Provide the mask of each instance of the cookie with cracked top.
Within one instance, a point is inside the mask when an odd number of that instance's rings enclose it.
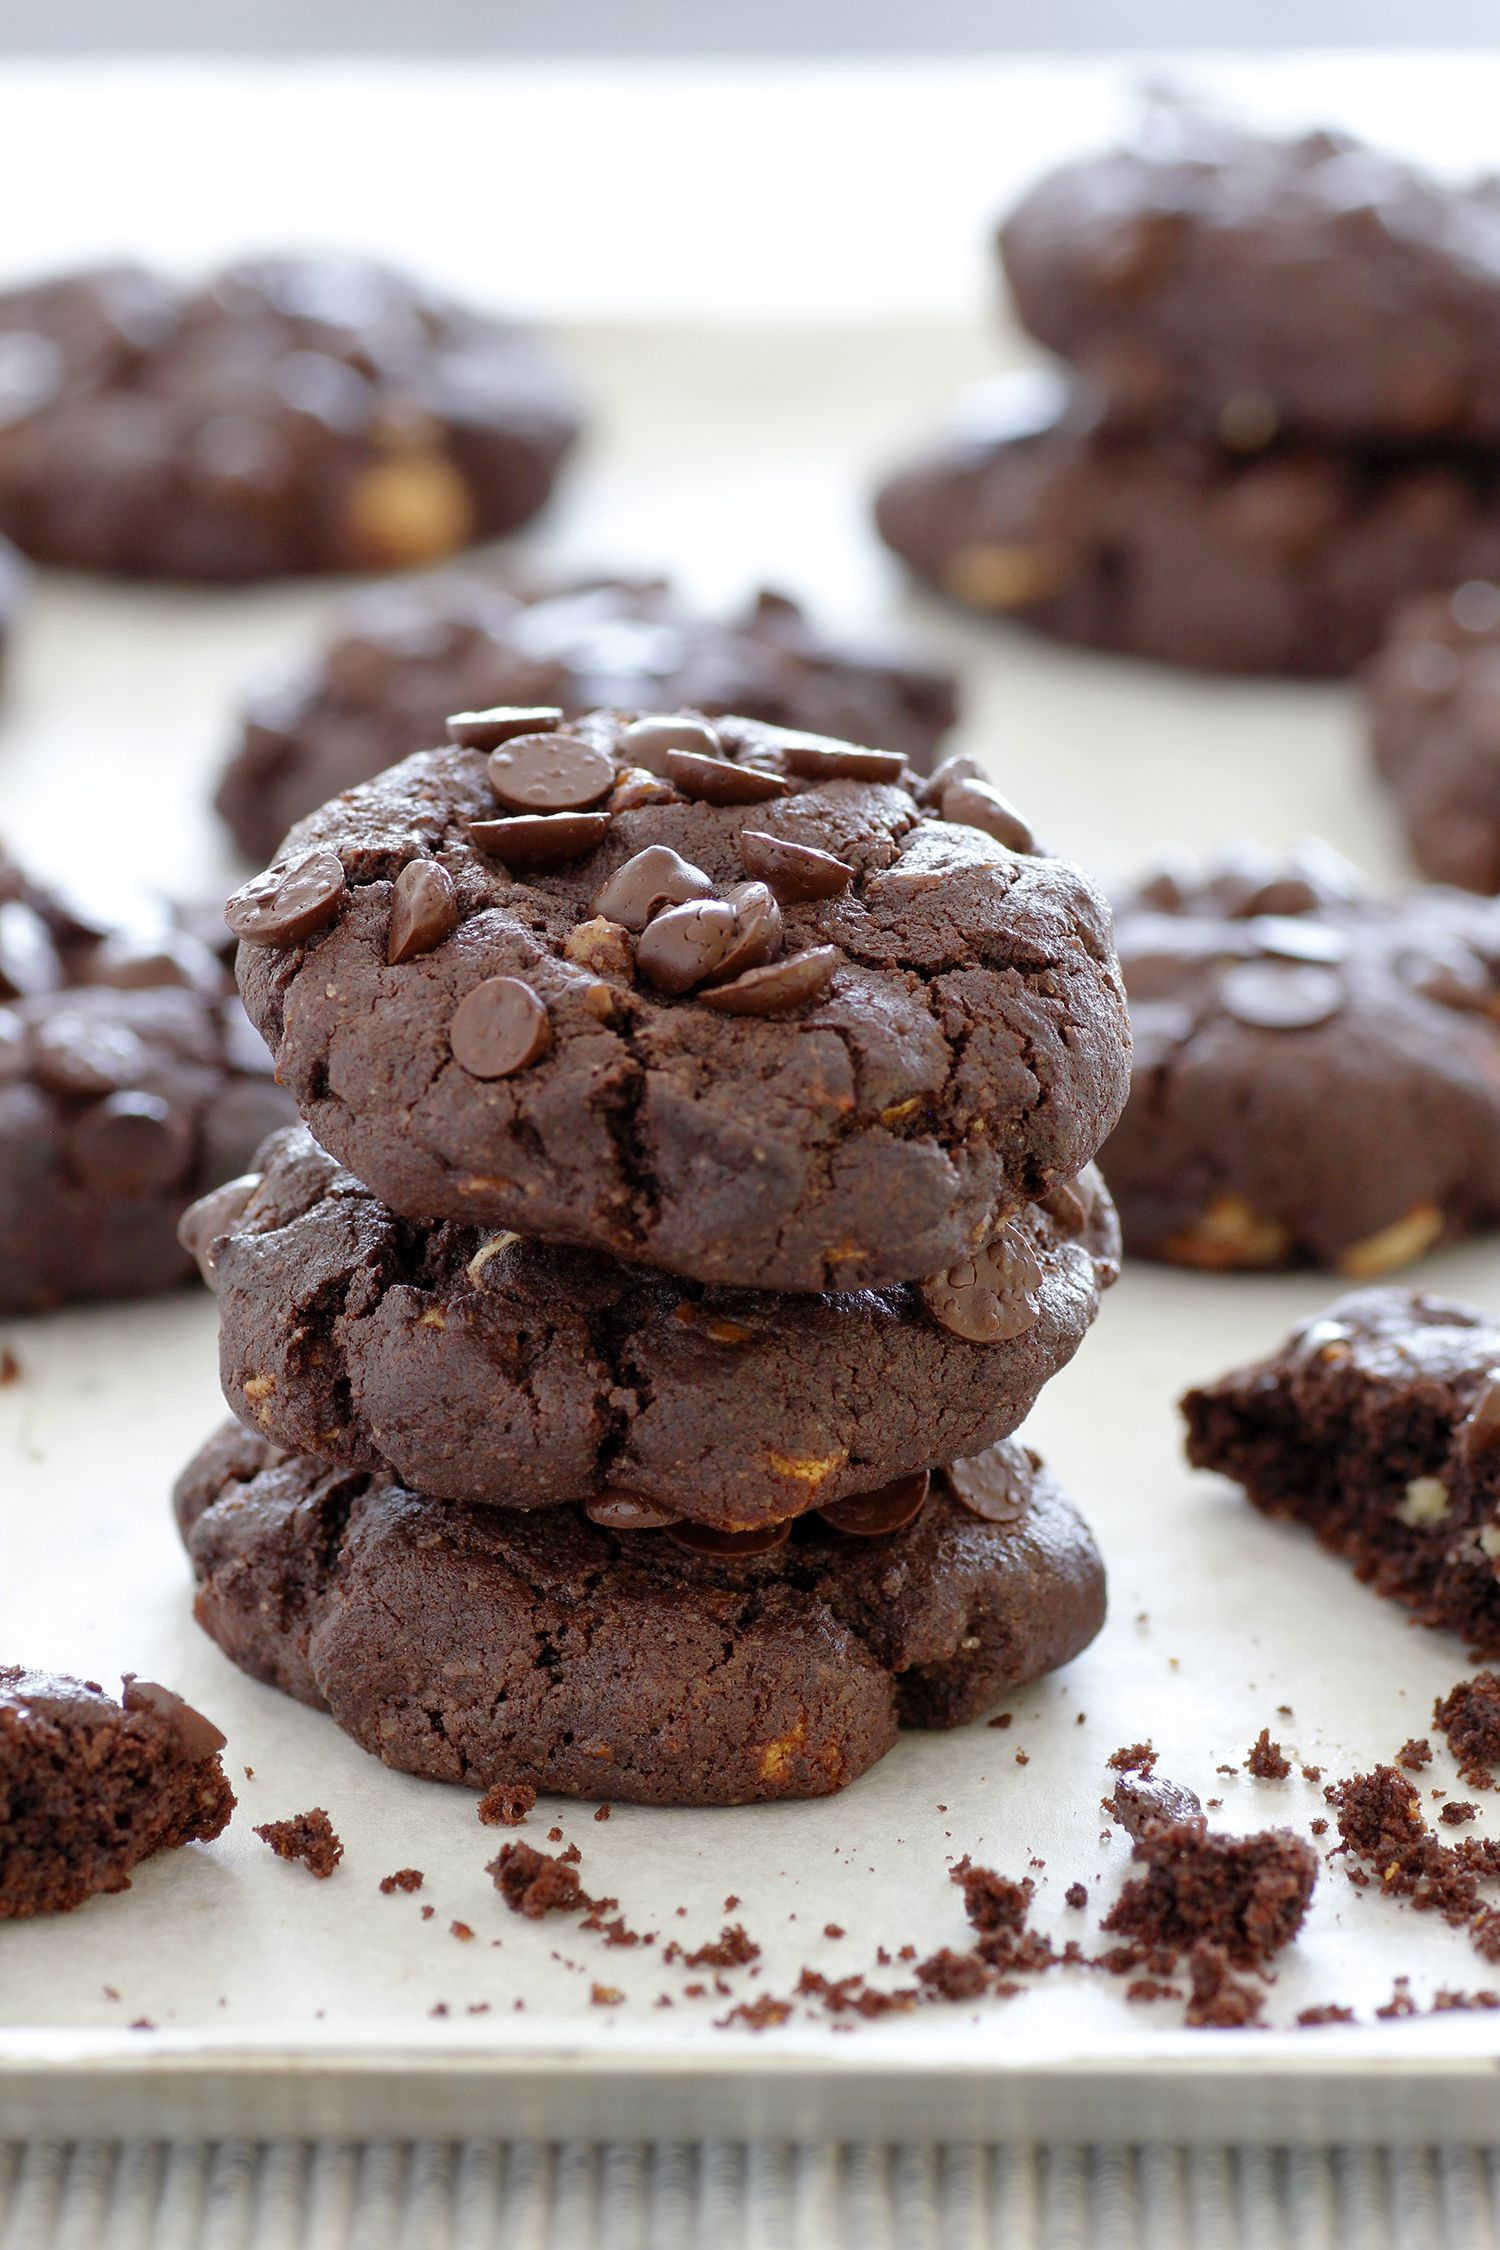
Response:
[[[232,1424],[191,1463],[177,1486],[177,1513],[198,1586],[198,1622],[241,1669],[330,1714],[360,1745],[398,1769],[483,1789],[498,1781],[588,1798],[702,1805],[829,1794],[856,1778],[892,1746],[899,1726],[952,1727],[1082,1651],[1103,1623],[1104,1574],[1091,1534],[1032,1454],[1011,1442],[966,1465],[954,1488],[937,1476],[924,1506],[897,1529],[837,1530],[818,1514],[734,1550],[699,1527],[615,1530],[569,1508],[528,1515],[421,1498],[395,1482],[284,1455]]]
[[[410,568],[519,527],[541,508],[580,426],[579,406],[549,353],[527,333],[384,266],[356,257],[294,255],[239,261],[189,291],[137,266],[105,268],[0,292],[0,530],[35,559],[89,569],[190,580],[248,581],[293,573]]]
[[[1444,1241],[1500,1221],[1500,905],[1435,885],[1380,895],[1326,847],[1311,843],[1285,855],[1241,845],[1208,864],[1168,863],[1118,902],[1116,926],[1135,1038],[1133,1085],[1124,1117],[1101,1155],[1130,1253],[1213,1269],[1322,1264],[1373,1281]]]
[[[588,1251],[560,1249],[470,1226],[401,1222],[298,1127],[267,1142],[251,1175],[187,1214],[183,1226],[219,1295],[221,1380],[233,1411],[279,1446],[371,1472],[389,1470],[428,1496],[533,1508],[622,1491],[701,1522],[742,1529],[849,1498],[982,1448],[1020,1426],[1044,1383],[1073,1356],[1117,1267],[1118,1232],[1111,1204],[1095,1172],[1004,1222],[987,1271],[837,1295],[787,1295],[697,1287]]]
[[[1406,1605],[1424,1625],[1449,1629],[1484,1657],[1500,1653],[1500,1327],[1488,1313],[1422,1293],[1389,1287],[1350,1293],[1298,1328],[1266,1358],[1189,1391],[1182,1402],[1190,1461],[1237,1481],[1262,1513],[1304,1524],[1378,1593]]]
[[[556,711],[466,715],[464,745],[416,756],[299,824],[279,864],[230,901],[243,995],[315,1137],[399,1215],[459,1221],[597,1249],[706,1282],[795,1290],[868,1288],[937,1273],[983,1248],[1002,1216],[1078,1175],[1119,1112],[1127,1077],[1123,1004],[1104,902],[1080,871],[1035,849],[1023,821],[965,759],[919,785],[898,756],[732,719],[602,713],[563,723]]]
[[[241,1170],[265,1136],[292,1116],[290,1100],[273,1082],[265,1051],[246,1021],[225,965],[180,914],[117,928],[28,879],[0,852],[0,1313],[32,1312],[72,1299],[140,1296],[185,1282],[194,1266],[176,1236],[186,1205]]]
[[[133,1868],[159,1851],[217,1837],[227,1824],[236,1804],[218,1754],[226,1739],[213,1724],[167,1688],[127,1675],[118,1702],[97,1684],[12,1665],[0,1667],[0,1920],[73,1910],[95,1895],[128,1889]]]
[[[1489,894],[1500,892],[1500,587],[1478,579],[1445,594],[1422,598],[1397,614],[1363,682],[1370,745],[1376,766],[1391,789],[1412,857],[1432,879]]]
[[[739,715],[901,751],[922,772],[957,715],[953,676],[885,637],[865,639],[822,630],[787,596],[763,591],[740,611],[717,616],[691,606],[662,581],[609,579],[567,586],[531,586],[492,570],[449,573],[367,591],[348,605],[319,655],[248,702],[238,742],[220,780],[216,805],[248,857],[269,860],[295,821],[402,758],[443,740],[449,714],[499,705],[556,706],[567,712],[655,703]]]
[[[1257,450],[1285,430],[1337,445],[1362,438],[1420,444],[1440,439],[1491,447],[1500,439],[1500,405],[1491,373],[1500,347],[1500,186],[1491,180],[1453,187],[1344,133],[1322,130],[1287,136],[1252,131],[1177,100],[1152,103],[1135,143],[1071,161],[1045,175],[999,228],[1000,256],[1020,318],[1035,336],[1107,389],[1116,415],[1137,422],[1193,422],[1232,450]]]
[[[966,399],[954,431],[885,479],[874,506],[879,535],[915,574],[971,609],[1019,621],[1061,641],[1195,669],[1311,677],[1347,675],[1375,650],[1391,610],[1413,596],[1472,577],[1500,576],[1500,457],[1456,448],[1387,452],[1286,443],[1246,457],[1181,432],[1123,433],[1101,427],[1096,398],[1046,375],[1023,372],[983,386]]]

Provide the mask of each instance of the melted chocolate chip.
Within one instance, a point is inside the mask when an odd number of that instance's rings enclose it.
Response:
[[[787,794],[789,784],[779,776],[721,758],[706,757],[691,751],[672,749],[666,756],[668,778],[683,797],[718,806],[733,806],[767,801]]]
[[[180,1753],[192,1762],[204,1762],[225,1748],[226,1736],[213,1723],[173,1691],[159,1684],[126,1674],[123,1683],[122,1705],[125,1710],[148,1709],[171,1722]]]
[[[1470,1409],[1459,1427],[1458,1436],[1463,1449],[1470,1458],[1477,1458],[1500,1447],[1500,1369],[1492,1369],[1487,1373]]]
[[[127,1199],[162,1193],[180,1181],[192,1154],[192,1137],[185,1119],[160,1097],[140,1092],[119,1092],[88,1110],[73,1127],[68,1138],[69,1167],[84,1183],[99,1192]]]
[[[70,1098],[97,1099],[137,1084],[148,1066],[146,1052],[139,1037],[127,1024],[115,1023],[89,1011],[60,1004],[32,1029],[31,1050],[34,1075],[51,1092]]]
[[[594,912],[639,934],[662,909],[711,897],[714,887],[709,877],[668,846],[657,844],[645,847],[617,869],[593,899]]]
[[[238,1225],[261,1182],[261,1175],[253,1172],[227,1182],[190,1205],[178,1225],[178,1240],[194,1259],[202,1277],[211,1290],[216,1286],[218,1267],[217,1245]]]
[[[470,822],[466,833],[477,846],[514,869],[545,868],[566,864],[588,855],[601,844],[611,825],[611,815],[606,812],[558,812]]]
[[[727,981],[774,959],[780,950],[782,941],[782,919],[779,907],[769,887],[760,881],[732,887],[726,894],[726,902],[735,910],[736,934],[730,950],[715,968],[714,981]]]
[[[563,711],[554,707],[521,708],[499,707],[490,710],[453,714],[446,722],[448,740],[458,746],[483,751],[491,751],[520,736],[541,734],[555,730],[562,723]]]
[[[495,976],[475,987],[457,1008],[450,1026],[450,1042],[455,1058],[471,1076],[486,1080],[503,1078],[523,1070],[539,1059],[551,1045],[551,1026],[545,1005],[530,985],[515,977]]]
[[[393,886],[386,959],[393,966],[431,951],[453,933],[458,924],[458,908],[454,881],[446,868],[434,859],[419,859],[409,862],[398,875]]]
[[[611,1487],[587,1501],[583,1510],[590,1521],[605,1529],[632,1531],[660,1529],[676,1521],[674,1512],[643,1496]]]
[[[1092,1182],[1084,1179],[1068,1183],[1059,1183],[1038,1199],[1040,1208],[1053,1218],[1064,1232],[1075,1237],[1081,1235],[1087,1223],[1096,1199]]]
[[[670,1537],[682,1548],[705,1555],[731,1557],[750,1556],[773,1551],[787,1542],[790,1526],[787,1520],[741,1531],[725,1530],[703,1524],[680,1521],[670,1527]]]
[[[1349,950],[1343,933],[1324,922],[1298,916],[1262,915],[1249,920],[1249,933],[1256,945],[1267,955],[1293,961],[1330,965],[1341,961]]]
[[[1133,1838],[1138,1838],[1149,1828],[1165,1825],[1174,1825],[1202,1818],[1202,1805],[1194,1792],[1168,1779],[1145,1772],[1121,1774],[1108,1803],[1115,1819]]]
[[[698,995],[702,1004],[724,1013],[767,1017],[787,1013],[822,996],[831,983],[842,959],[838,948],[830,945],[811,949],[750,970],[729,983],[714,986]]]
[[[1035,1458],[1015,1444],[1001,1443],[970,1459],[949,1464],[942,1472],[952,1493],[964,1508],[983,1521],[1004,1525],[1015,1523],[1024,1515],[1029,1504],[1031,1475],[1036,1465]]]
[[[637,945],[637,970],[659,990],[673,995],[688,992],[712,976],[739,941],[739,923],[734,907],[725,901],[711,899],[691,902],[659,913],[644,930]]]
[[[270,946],[295,945],[336,919],[346,893],[346,878],[338,853],[323,845],[302,854],[285,866],[271,868],[236,891],[225,905],[224,920],[232,935],[245,943]]]
[[[748,874],[767,883],[779,899],[787,902],[835,897],[850,888],[856,869],[829,853],[759,831],[743,830],[739,838],[739,856]]]
[[[838,744],[792,740],[781,745],[781,754],[787,770],[802,778],[818,780],[853,779],[869,782],[898,782],[905,769],[905,758],[899,753]]]
[[[1346,1002],[1346,989],[1342,976],[1334,969],[1318,965],[1282,965],[1269,960],[1237,963],[1220,977],[1218,992],[1221,1006],[1238,1021],[1253,1028],[1293,1030],[1315,1027],[1337,1014]]]
[[[608,753],[586,740],[562,733],[519,735],[491,753],[487,768],[489,783],[498,801],[515,812],[544,814],[587,810],[607,794],[615,781],[615,765]]]
[[[1035,850],[1034,834],[1024,819],[1000,792],[983,779],[963,778],[950,783],[943,789],[940,800],[940,815],[943,820],[976,828],[1014,852],[1028,854]]]
[[[931,1473],[925,1470],[893,1481],[874,1491],[855,1496],[819,1510],[823,1520],[839,1533],[859,1537],[880,1537],[899,1531],[914,1521],[928,1499]]]
[[[619,742],[620,754],[627,764],[642,768],[663,779],[668,775],[668,755],[675,751],[691,753],[707,759],[722,758],[721,740],[716,730],[705,721],[684,716],[652,716],[640,717],[625,728]]]
[[[44,920],[22,900],[13,900],[0,904],[0,998],[28,998],[52,992],[61,988],[63,978],[61,963]]]
[[[981,1250],[941,1274],[925,1278],[919,1285],[923,1301],[940,1325],[967,1340],[984,1344],[1013,1339],[1034,1325],[1040,1313],[1035,1294],[1042,1282],[1042,1269],[1029,1244],[1014,1226],[1007,1221]]]

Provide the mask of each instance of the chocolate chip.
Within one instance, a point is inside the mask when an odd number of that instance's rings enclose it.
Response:
[[[460,1004],[450,1024],[450,1044],[455,1058],[470,1075],[485,1080],[504,1078],[528,1067],[551,1047],[551,1025],[545,1005],[529,984],[511,976],[495,976],[474,987]]]
[[[717,985],[697,995],[702,1003],[722,1013],[767,1017],[785,1013],[820,997],[829,987],[842,958],[838,948],[830,945],[810,949],[747,972],[730,983]]]
[[[872,1492],[858,1495],[819,1510],[823,1520],[836,1530],[849,1536],[876,1537],[894,1533],[913,1522],[926,1502],[930,1487],[930,1473],[925,1470],[896,1480]]]
[[[704,758],[717,759],[722,757],[722,741],[715,729],[704,721],[689,717],[653,716],[640,717],[625,728],[619,742],[620,755],[627,763],[644,769],[659,777],[667,777],[669,753],[676,751],[692,753]]]
[[[943,1273],[926,1278],[918,1285],[924,1302],[935,1319],[948,1331],[979,1344],[1013,1339],[1033,1326],[1040,1314],[1035,1294],[1042,1282],[1042,1269],[1028,1242],[1010,1222],[1005,1222],[983,1248]]]
[[[1249,920],[1248,931],[1256,945],[1267,955],[1295,961],[1329,965],[1341,961],[1349,950],[1342,932],[1323,922],[1298,916],[1260,915]]]
[[[944,787],[940,801],[940,817],[947,822],[975,827],[1014,852],[1028,854],[1035,850],[1035,836],[1023,818],[999,791],[983,779],[962,779]]]
[[[125,1710],[148,1709],[171,1723],[180,1753],[191,1762],[204,1762],[224,1748],[227,1738],[213,1723],[173,1691],[157,1683],[138,1679],[135,1675],[126,1674],[123,1681],[122,1705]]]
[[[856,869],[829,853],[760,831],[743,830],[738,841],[741,860],[748,874],[769,884],[774,893],[784,902],[829,898],[848,890]]]
[[[727,981],[775,959],[782,945],[782,919],[779,907],[769,887],[758,881],[731,887],[724,895],[736,916],[736,936],[733,946],[713,972],[714,981]]]
[[[636,956],[638,970],[658,989],[671,995],[687,992],[711,977],[738,941],[739,925],[734,907],[725,901],[711,899],[682,904],[658,914],[640,935]]]
[[[261,1174],[251,1173],[229,1181],[191,1204],[177,1226],[179,1243],[194,1259],[204,1281],[212,1290],[216,1285],[219,1263],[216,1246],[237,1225],[261,1183]]]
[[[487,766],[488,781],[498,801],[516,812],[541,814],[580,811],[595,805],[613,787],[616,767],[608,753],[580,737],[559,733],[520,735],[492,753]]]
[[[1235,964],[1219,978],[1218,997],[1225,1011],[1241,1023],[1254,1028],[1289,1030],[1315,1027],[1337,1014],[1347,998],[1344,980],[1336,970],[1318,965],[1282,965],[1268,960]]]
[[[732,806],[768,801],[788,794],[788,783],[779,776],[721,758],[712,758],[690,751],[673,749],[667,752],[667,772],[673,785],[683,797],[717,806]]]
[[[787,1520],[742,1531],[725,1530],[704,1524],[680,1521],[670,1528],[670,1537],[680,1546],[690,1551],[711,1556],[738,1557],[771,1552],[787,1542],[790,1527]]]
[[[1399,956],[1396,966],[1403,979],[1426,998],[1442,1006],[1460,1010],[1488,1011],[1496,997],[1496,977],[1470,950],[1456,943],[1451,949],[1424,948],[1419,951],[1408,951]]]
[[[942,1473],[955,1498],[972,1514],[988,1522],[1002,1525],[1017,1522],[1026,1512],[1030,1495],[1030,1472],[1039,1464],[1020,1448],[1003,1442],[968,1460],[949,1464]]]
[[[520,708],[498,707],[490,710],[463,712],[450,716],[446,722],[448,740],[457,746],[490,752],[519,736],[543,734],[554,730],[561,724],[563,712],[555,707]]]
[[[148,936],[116,931],[96,946],[88,958],[87,981],[122,990],[181,988],[217,995],[222,989],[222,977],[218,962],[206,946],[187,932],[164,931]]]
[[[1074,1237],[1082,1234],[1096,1201],[1093,1184],[1086,1175],[1071,1183],[1059,1183],[1038,1199],[1039,1207],[1055,1220],[1064,1233]]]
[[[191,1156],[191,1135],[183,1118],[159,1096],[137,1092],[120,1092],[89,1109],[71,1130],[67,1147],[71,1168],[84,1183],[102,1193],[127,1198],[159,1194],[179,1182]]]
[[[559,812],[471,822],[466,830],[472,842],[513,869],[547,868],[578,860],[599,847],[612,824],[608,812]]]
[[[63,970],[49,931],[41,916],[22,900],[12,900],[0,905],[0,998],[29,998],[59,990],[63,982]]]
[[[1500,1447],[1500,1369],[1491,1369],[1486,1375],[1471,1407],[1459,1427],[1458,1434],[1463,1451],[1472,1458],[1482,1456]]]
[[[272,946],[295,945],[337,918],[346,892],[345,873],[337,852],[323,845],[303,853],[284,866],[274,866],[233,893],[224,910],[224,922],[234,937],[249,944]]]
[[[51,1092],[69,1098],[95,1099],[138,1085],[147,1068],[146,1050],[136,1033],[126,1024],[116,1023],[86,1008],[58,1005],[32,1030],[32,1067],[37,1080]]]
[[[631,856],[607,881],[593,899],[593,911],[639,934],[662,909],[713,896],[714,886],[707,875],[668,846],[655,843]]]
[[[840,744],[791,740],[780,745],[782,758],[788,770],[802,778],[821,780],[845,778],[871,782],[898,782],[905,770],[905,758],[899,753]]]
[[[590,1521],[603,1528],[614,1530],[648,1530],[662,1528],[676,1521],[674,1512],[643,1496],[611,1487],[585,1503],[585,1513]]]
[[[458,924],[458,906],[453,878],[439,861],[419,858],[408,863],[398,875],[393,886],[386,956],[388,965],[397,965],[432,950],[450,936]]]

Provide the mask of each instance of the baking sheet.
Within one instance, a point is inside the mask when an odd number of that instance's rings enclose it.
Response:
[[[1334,1293],[1325,1278],[1212,1278],[1129,1271],[1075,1364],[1047,1390],[1027,1430],[1097,1528],[1111,1573],[1111,1622],[1069,1671],[1016,1697],[1011,1728],[911,1736],[847,1795],[823,1803],[702,1812],[541,1802],[521,1835],[540,1844],[554,1823],[583,1851],[582,1880],[657,1944],[619,1950],[558,1916],[534,1925],[505,1912],[483,1869],[504,1834],[478,1827],[471,1795],[384,1772],[321,1718],[240,1677],[195,1628],[166,1495],[177,1469],[219,1419],[212,1304],[204,1295],[0,1324],[22,1374],[0,1393],[0,1652],[110,1682],[125,1668],[170,1681],[223,1725],[241,1809],[225,1838],[143,1867],[130,1893],[0,1933],[0,2130],[340,2131],[1141,2133],[1421,2137],[1486,2130],[1500,2030],[1490,2016],[1372,2023],[1400,1973],[1417,1996],[1488,1981],[1462,1937],[1324,1873],[1304,1939],[1282,1960],[1267,2015],[1276,2026],[1328,2000],[1357,2007],[1361,2030],[1184,2034],[1177,2007],[1127,2008],[1115,1979],[1059,1973],[1012,2000],[855,2023],[799,2014],[777,2031],[718,2027],[735,2001],[789,1992],[802,1965],[900,1983],[874,1952],[965,1941],[949,1863],[963,1852],[1038,1881],[1038,1920],[1061,1939],[1093,1929],[1062,1897],[1081,1878],[1102,1911],[1129,1852],[1097,1811],[1113,1747],[1150,1737],[1167,1774],[1222,1802],[1228,1829],[1317,1814],[1317,1787],[1220,1774],[1266,1725],[1302,1760],[1349,1773],[1426,1730],[1433,1697],[1468,1669],[1458,1643],[1416,1631],[1294,1532],[1259,1520],[1225,1487],[1185,1470],[1173,1402],[1181,1387],[1260,1349]],[[864,530],[867,473],[998,355],[979,329],[910,327],[788,335],[589,328],[571,341],[609,415],[607,432],[534,553],[583,562],[674,563],[704,594],[732,593],[766,574],[850,613],[882,608],[964,663],[971,684],[964,736],[1051,842],[1107,872],[1161,844],[1322,831],[1377,873],[1400,869],[1390,822],[1363,769],[1354,705],[1344,690],[1192,681],[987,630],[907,596]],[[303,641],[333,598],[327,589],[197,596],[52,579],[41,588],[0,721],[0,823],[27,858],[87,885],[226,886],[236,873],[205,805],[237,681]],[[252,1823],[326,1805],[347,1851],[329,1883],[272,1859]],[[1427,1260],[1422,1281],[1484,1302],[1500,1300],[1500,1256],[1485,1242]],[[694,1947],[739,1920],[764,1950],[756,1975],[663,1965],[667,1940]],[[407,1864],[426,1870],[420,1894],[381,1896],[379,1878]],[[1441,1754],[1426,1779],[1456,1786]]]

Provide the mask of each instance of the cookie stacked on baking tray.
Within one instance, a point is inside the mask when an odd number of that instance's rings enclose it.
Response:
[[[1500,423],[1492,374],[1500,331],[1500,198],[1492,182],[1446,185],[1343,134],[1259,135],[1168,99],[1152,105],[1136,142],[1058,167],[1026,195],[999,231],[999,250],[1015,308],[1027,329],[1066,363],[1062,374],[1013,376],[972,395],[958,429],[888,480],[876,502],[881,534],[914,570],[971,607],[1020,617],[1064,640],[1195,667],[1304,675],[1348,673],[1374,649],[1392,608],[1418,594],[1500,574]]]
[[[461,715],[449,740],[331,802],[292,831],[275,866],[230,900],[244,999],[305,1122],[268,1140],[252,1174],[198,1204],[183,1228],[220,1297],[224,1390],[238,1417],[184,1472],[177,1499],[205,1628],[241,1667],[318,1707],[392,1766],[484,1787],[498,1780],[586,1796],[706,1803],[821,1794],[848,1783],[892,1745],[899,1724],[954,1725],[1080,1651],[1103,1620],[1103,1574],[1089,1531],[1014,1431],[1083,1338],[1117,1262],[1115,1214],[1090,1162],[1125,1101],[1129,1038],[1106,906],[1080,871],[1039,851],[1023,821],[966,758],[919,782],[900,756],[739,719],[545,709]]]

